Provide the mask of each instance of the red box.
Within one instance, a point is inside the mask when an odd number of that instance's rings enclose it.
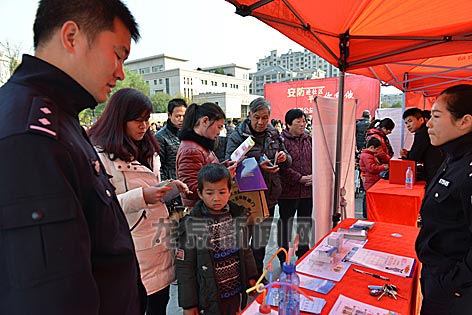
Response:
[[[410,160],[401,159],[394,157],[390,160],[389,167],[389,184],[400,184],[405,185],[405,178],[408,167],[411,167],[413,174],[413,186],[416,182],[416,161]]]

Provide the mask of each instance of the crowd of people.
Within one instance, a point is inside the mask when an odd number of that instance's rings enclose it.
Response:
[[[39,4],[34,25],[35,56],[24,55],[21,64],[7,83],[0,90],[0,218],[0,314],[165,314],[169,298],[169,286],[177,279],[179,303],[187,314],[235,315],[248,300],[244,290],[253,285],[262,274],[266,246],[269,238],[276,204],[279,208],[277,242],[287,250],[295,227],[300,236],[297,257],[309,251],[313,208],[312,140],[308,116],[301,109],[290,109],[282,120],[271,120],[271,105],[264,97],[254,99],[244,120],[228,120],[223,110],[215,103],[187,104],[184,99],[174,98],[168,103],[168,121],[160,128],[152,128],[149,121],[153,108],[149,97],[132,88],[121,88],[111,96],[101,117],[87,132],[79,125],[78,112],[106,101],[117,81],[124,79],[123,63],[130,53],[131,41],[140,39],[138,26],[132,14],[120,0],[66,2],[59,0],[42,0]],[[400,156],[424,164],[424,178],[428,183],[421,213],[423,224],[416,242],[417,256],[423,264],[421,283],[423,297],[422,314],[456,314],[472,309],[471,269],[472,227],[472,86],[463,84],[444,89],[429,112],[413,108],[404,112],[403,119],[408,131],[415,134],[412,148],[400,150]],[[267,188],[264,192],[269,212],[268,218],[247,225],[249,211],[230,199],[237,163],[229,157],[248,136],[254,140],[254,145],[245,155],[257,161]],[[370,121],[370,112],[364,111],[362,120],[357,123],[356,143],[366,190],[385,172],[394,153],[388,137],[396,125],[390,118]],[[183,208],[187,210],[174,217],[173,212]],[[280,264],[287,259],[283,253],[279,255]],[[19,169],[29,180],[20,180]],[[297,227],[292,226],[297,215]]]

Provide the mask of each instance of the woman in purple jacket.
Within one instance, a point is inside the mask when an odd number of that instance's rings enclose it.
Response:
[[[293,219],[296,212],[297,214],[297,231],[300,237],[300,243],[296,255],[301,258],[309,249],[309,245],[312,223],[312,209],[313,205],[312,192],[312,139],[309,135],[305,133],[306,123],[306,115],[301,109],[290,109],[285,116],[285,121],[287,128],[283,130],[281,135],[283,138],[286,149],[292,157],[292,163],[291,167],[281,171],[282,185],[282,192],[278,201],[279,208],[278,235],[278,245],[287,249],[292,233]],[[281,262],[285,261],[285,254],[281,251],[279,258]]]

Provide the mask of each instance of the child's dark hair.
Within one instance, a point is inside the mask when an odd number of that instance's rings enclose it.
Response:
[[[402,118],[405,119],[410,116],[412,116],[416,118],[417,119],[423,118],[423,111],[420,109],[416,107],[414,107],[406,110],[405,111],[403,114]]]
[[[366,146],[368,149],[371,145],[372,146],[375,148],[379,147],[380,145],[381,147],[381,141],[378,139],[374,137],[371,137],[367,142]]]
[[[204,182],[216,183],[224,179],[227,179],[228,188],[231,192],[231,183],[232,181],[231,176],[228,170],[224,165],[220,164],[216,164],[212,163],[213,164],[208,164],[202,167],[198,173],[197,178],[198,185],[198,189],[201,193],[203,190]]]

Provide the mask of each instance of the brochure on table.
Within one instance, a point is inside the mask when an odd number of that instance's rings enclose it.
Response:
[[[340,281],[348,269],[351,264],[349,261],[344,261],[345,256],[348,255],[351,250],[356,247],[362,247],[367,242],[366,240],[362,241],[358,240],[343,239],[343,245],[341,250],[335,254],[334,263],[324,263],[316,260],[317,250],[328,245],[328,237],[336,232],[332,232],[329,236],[324,238],[322,242],[301,261],[297,266],[297,272],[317,277],[319,277],[335,281]]]
[[[413,258],[402,256],[392,254],[363,248],[358,248],[353,255],[349,259],[350,262],[358,265],[363,266],[384,272],[400,276],[407,277],[411,277],[414,269],[415,259]]]
[[[335,283],[329,280],[324,279],[316,278],[299,273],[297,273],[300,279],[300,283],[299,286],[319,293],[326,294],[335,286]]]
[[[358,314],[366,314],[387,315],[402,315],[399,313],[395,312],[384,309],[367,304],[347,297],[341,294],[339,296],[329,314],[330,315],[335,315]]]
[[[320,314],[322,310],[326,303],[326,300],[312,296],[311,295],[312,301],[311,301],[304,296],[300,294],[300,311],[316,314]],[[278,300],[279,296],[278,289],[271,289],[267,295],[268,303],[269,305],[278,307]]]

